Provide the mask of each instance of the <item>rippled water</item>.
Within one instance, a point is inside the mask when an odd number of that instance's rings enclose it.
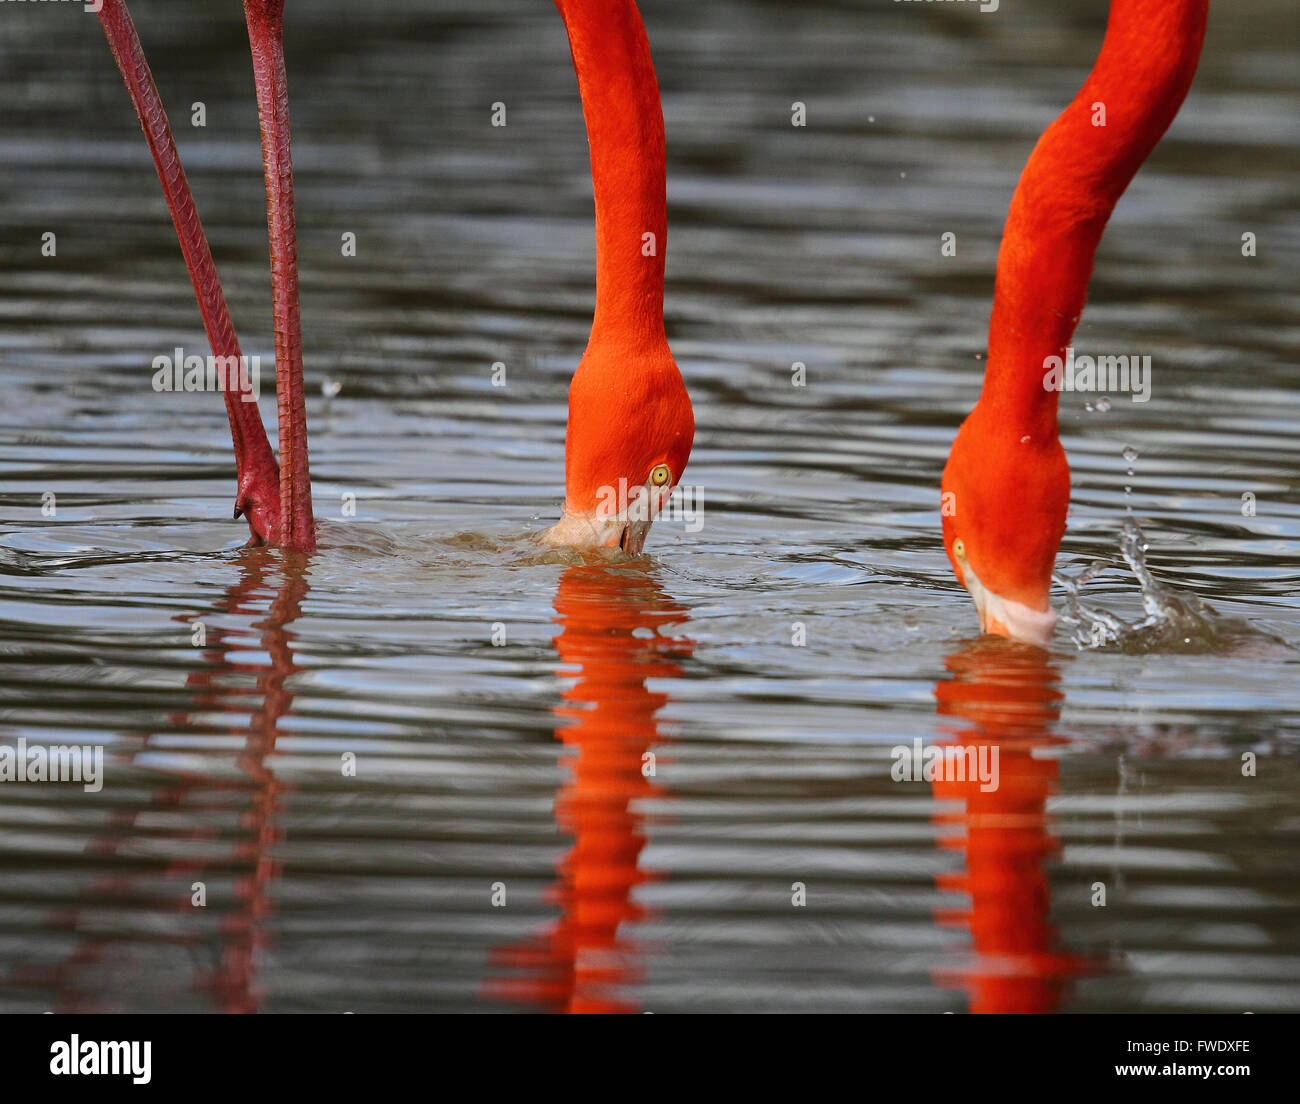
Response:
[[[240,545],[226,414],[215,396],[154,394],[150,362],[178,345],[205,352],[198,316],[147,154],[96,21],[72,5],[0,5],[0,123],[0,741],[105,745],[103,791],[33,783],[0,785],[0,1008],[7,1010],[1178,1010],[1300,1010],[1297,646],[1300,642],[1297,328],[1296,23],[1289,5],[1265,0],[1215,6],[1199,76],[1183,112],[1112,218],[1075,348],[1152,354],[1153,398],[1089,412],[1083,394],[1062,397],[1062,429],[1075,484],[1061,571],[1114,560],[1084,594],[1120,619],[1142,617],[1141,593],[1118,553],[1127,507],[1142,521],[1155,577],[1249,627],[1206,648],[1077,649],[1063,630],[1051,655],[982,639],[938,541],[938,476],[958,422],[977,396],[1000,222],[1034,137],[1077,88],[1101,38],[1102,0],[974,6],[644,0],[664,97],[669,149],[668,327],[700,426],[687,479],[706,496],[703,528],[659,522],[642,561],[577,565],[530,553],[520,534],[553,520],[561,503],[565,388],[590,324],[593,250],[584,130],[562,27],[551,5],[520,0],[363,5],[291,2],[288,25],[313,472],[324,547],[307,571]],[[133,3],[247,351],[272,359],[256,106],[237,5]],[[1000,785],[893,781],[891,748],[915,741],[999,756]],[[207,128],[187,125],[192,102],[206,104]],[[789,125],[794,100],[808,104],[808,127]],[[495,101],[508,104],[508,127],[488,125]]]

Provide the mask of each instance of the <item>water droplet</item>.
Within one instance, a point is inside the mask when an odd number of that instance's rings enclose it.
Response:
[[[1122,453],[1123,457],[1129,464],[1133,464],[1138,458],[1139,454],[1137,450],[1131,446],[1126,446]]]
[[[901,179],[905,179],[906,177],[906,173],[904,172],[900,172],[900,175],[899,173]]]
[[[868,122],[870,123],[874,123],[875,119],[874,115],[869,115],[868,118]]]
[[[342,391],[342,382],[338,380],[334,380],[327,377],[322,381],[321,390],[323,396],[328,399],[336,396]]]
[[[1089,402],[1085,402],[1085,410],[1090,413],[1094,412],[1095,408],[1092,402],[1088,401]]]
[[[1109,412],[1111,405],[1109,398],[1103,396],[1097,401],[1096,406],[1097,411],[1104,413]]]

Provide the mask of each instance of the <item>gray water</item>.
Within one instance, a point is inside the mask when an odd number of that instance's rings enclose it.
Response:
[[[1075,483],[1060,571],[1114,562],[1084,588],[1087,601],[1128,623],[1144,616],[1141,590],[1119,554],[1123,519],[1140,518],[1155,579],[1235,624],[1205,639],[1079,649],[1063,627],[1051,655],[984,639],[938,543],[938,480],[954,431],[978,393],[1000,223],[1033,140],[1084,79],[1105,26],[1102,0],[999,6],[643,0],[669,133],[668,329],[700,427],[686,480],[705,495],[702,528],[660,520],[641,560],[577,565],[532,553],[521,535],[558,517],[567,385],[591,321],[593,240],[585,137],[562,24],[542,0],[289,4],[287,23],[313,474],[322,548],[306,570],[241,544],[226,416],[218,396],[153,392],[153,357],[207,346],[152,166],[96,20],[71,4],[0,6],[0,745],[103,744],[104,786],[0,784],[0,1010],[849,1010],[1300,1011],[1300,782],[1297,295],[1296,16],[1288,3],[1215,4],[1200,73],[1180,117],[1114,212],[1075,349],[1153,355],[1151,401],[1063,395],[1060,421]],[[236,3],[132,3],[248,354],[273,360],[263,197],[250,62]],[[891,780],[892,748],[918,741],[1001,748],[1001,789]],[[791,127],[791,102],[807,103],[808,127]]]

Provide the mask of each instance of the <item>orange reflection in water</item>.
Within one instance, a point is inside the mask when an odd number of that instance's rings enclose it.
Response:
[[[1059,673],[1047,652],[986,636],[948,657],[946,665],[954,677],[936,683],[937,712],[969,723],[951,727],[947,745],[990,758],[997,749],[998,787],[985,792],[979,779],[933,781],[935,797],[961,805],[959,811],[938,813],[934,819],[942,828],[963,829],[942,836],[939,846],[964,853],[964,871],[938,876],[939,888],[967,894],[970,908],[943,909],[935,916],[940,925],[964,927],[972,933],[974,959],[962,969],[935,971],[938,984],[966,989],[975,1013],[1036,1013],[1057,1011],[1073,977],[1102,971],[1103,963],[1062,949],[1050,919],[1051,899],[1046,864],[1059,848],[1050,831],[1045,802],[1057,789],[1058,763],[1054,750],[1067,743],[1052,732],[1064,696],[1058,687]]]
[[[679,677],[679,660],[691,654],[693,643],[676,632],[687,620],[687,611],[663,591],[648,565],[594,566],[570,567],[561,578],[555,601],[556,622],[562,629],[554,641],[564,677],[578,676],[555,709],[557,738],[564,744],[570,775],[558,790],[555,807],[557,826],[574,837],[574,846],[557,864],[557,879],[547,898],[560,908],[560,920],[527,943],[503,949],[492,957],[496,965],[520,971],[518,976],[489,982],[488,995],[566,1013],[622,1013],[638,1011],[627,991],[641,977],[638,948],[625,929],[645,914],[634,898],[634,888],[654,875],[638,866],[646,837],[638,801],[666,794],[651,774],[659,738],[655,716],[670,695],[647,688],[647,679]]]

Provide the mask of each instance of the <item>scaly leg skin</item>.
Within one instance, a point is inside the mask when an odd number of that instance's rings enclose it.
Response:
[[[280,449],[280,545],[287,550],[309,554],[316,550],[308,460],[293,186],[286,73],[283,54],[282,31],[284,0],[244,0],[258,104],[265,175],[273,289],[275,346]]]
[[[214,263],[161,101],[124,0],[105,0],[98,15],[147,140],[189,272],[214,357],[241,357],[237,337]],[[234,517],[246,516],[254,545],[277,540],[281,527],[280,473],[252,393],[243,391],[242,372],[235,386],[224,391],[238,472]]]

